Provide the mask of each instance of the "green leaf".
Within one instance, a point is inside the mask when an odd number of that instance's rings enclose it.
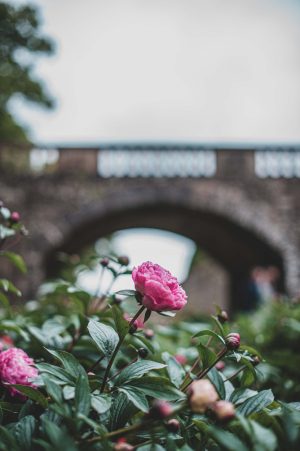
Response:
[[[250,346],[246,345],[240,345],[239,349],[238,350],[239,354],[242,351],[246,351],[252,356],[258,356],[261,361],[263,360],[263,358],[259,351],[258,351],[254,348]]]
[[[106,325],[101,323],[94,320],[90,320],[88,327],[89,332],[92,338],[100,350],[105,356],[109,358],[112,354],[116,347],[119,341],[119,336],[112,327]]]
[[[0,288],[2,288],[4,292],[10,292],[14,294],[19,297],[22,295],[21,291],[11,282],[7,279],[0,279]]]
[[[203,369],[207,368],[213,364],[216,360],[217,359],[217,355],[207,347],[200,343],[198,347],[198,350],[201,358]]]
[[[7,251],[3,251],[0,253],[0,257],[1,256],[8,258],[13,265],[23,273],[26,273],[27,270],[26,265],[23,258],[19,255],[13,252]]]
[[[59,404],[63,402],[62,390],[60,386],[51,379],[47,374],[43,374],[42,377],[44,383],[46,388],[47,392],[53,400]]]
[[[15,230],[11,229],[6,227],[1,224],[0,225],[0,240],[2,240],[6,238],[8,238],[15,235]]]
[[[166,365],[153,361],[147,360],[142,360],[132,364],[123,370],[115,379],[115,385],[119,386],[124,384],[128,384],[129,381],[142,377],[146,373],[152,370],[160,369],[165,367]]]
[[[9,308],[10,307],[10,303],[8,298],[7,297],[4,293],[0,292],[0,301],[3,305],[5,308]]]
[[[185,372],[183,368],[177,360],[167,352],[164,352],[162,355],[163,360],[166,362],[167,366],[167,370],[172,383],[178,388],[180,387],[185,377]]]
[[[44,408],[48,407],[48,402],[44,395],[37,389],[30,386],[23,385],[19,384],[10,384],[10,386],[15,388],[30,399],[36,402]]]
[[[65,351],[59,351],[51,350],[46,348],[46,350],[62,363],[66,371],[73,376],[77,378],[80,375],[87,377],[86,373],[83,367],[82,366],[73,355]]]
[[[212,368],[207,375],[207,376],[215,387],[221,399],[225,399],[226,395],[224,382],[220,374],[217,370],[216,368]]]
[[[137,408],[143,412],[147,413],[149,409],[149,405],[146,397],[144,393],[140,390],[135,387],[125,386],[121,388],[119,388],[119,391],[125,393],[125,394],[128,398]]]
[[[172,386],[167,378],[162,377],[158,377],[144,376],[142,378],[130,381],[129,387],[136,388],[140,390],[145,394],[154,398],[166,400],[170,401],[174,401],[178,399],[184,395],[173,386]],[[125,388],[127,387],[127,383],[124,387]]]
[[[36,364],[36,366],[39,370],[42,373],[46,373],[54,377],[54,379],[58,379],[63,382],[68,383],[74,383],[75,379],[68,372],[62,368],[46,363],[38,363],[40,364]]]
[[[132,290],[119,290],[121,291],[117,291],[116,294],[118,295],[131,296],[135,296],[137,292],[138,291]]]
[[[248,416],[253,413],[261,411],[262,409],[266,407],[274,401],[274,396],[271,390],[264,390],[246,400],[237,408],[237,411],[241,414],[245,416]]]
[[[176,316],[176,313],[175,312],[167,311],[161,311],[157,312],[159,315],[167,317],[172,317],[172,318]]]
[[[229,401],[236,405],[239,404],[243,403],[246,400],[256,395],[257,393],[257,391],[246,388],[238,388],[234,390],[230,397]]]
[[[32,440],[36,425],[36,421],[34,417],[30,415],[23,417],[18,423],[15,424],[13,432],[17,442],[20,447],[20,449],[29,451],[32,450]]]
[[[224,338],[226,335],[225,329],[224,328],[220,321],[219,321],[217,317],[213,316],[210,318],[212,318],[220,332],[222,337]]]
[[[15,451],[19,451],[20,449],[16,441],[11,432],[10,432],[5,428],[1,426],[0,427],[0,450],[3,451],[8,451],[6,450]]]
[[[91,400],[91,405],[94,410],[100,414],[104,413],[108,410],[110,409],[112,400],[110,396],[106,395],[92,395]]]
[[[221,445],[224,450],[231,451],[248,451],[248,449],[238,437],[230,432],[219,429],[215,427],[210,426],[209,428],[208,426],[208,431],[211,437],[220,445]]]
[[[258,423],[250,419],[250,423],[252,431],[252,441],[254,446],[256,450],[263,451],[274,451],[278,449],[277,439],[273,431],[269,428],[264,427]]]
[[[75,389],[75,404],[77,413],[80,413],[84,415],[88,416],[91,404],[91,400],[90,389],[88,381],[88,378],[81,374],[78,378]]]
[[[119,392],[114,399],[110,410],[111,414],[110,419],[110,430],[114,430],[123,427],[129,420],[138,410],[134,404],[129,400],[125,393]]]
[[[54,449],[58,450],[62,449],[62,443],[63,445],[63,451],[78,451],[78,447],[75,444],[73,440],[67,433],[65,429],[46,419],[43,419],[43,428],[45,433],[48,437],[51,443],[54,447]]]
[[[128,321],[125,320],[123,316],[123,312],[115,305],[114,305],[111,310],[114,321],[116,328],[118,334],[120,339],[124,338],[127,333],[129,329],[129,326]]]
[[[222,336],[219,335],[213,331],[208,329],[204,329],[206,330],[202,330],[194,335],[193,338],[195,338],[203,336],[210,336],[217,339],[219,341],[224,345],[225,345],[225,341]]]

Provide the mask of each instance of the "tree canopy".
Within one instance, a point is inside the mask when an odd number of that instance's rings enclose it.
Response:
[[[25,100],[47,108],[53,107],[53,101],[47,92],[42,81],[34,75],[34,67],[33,60],[35,55],[50,55],[54,49],[54,44],[49,38],[42,35],[40,31],[41,22],[37,9],[31,5],[14,6],[6,2],[0,1],[0,34],[1,38],[0,43],[0,142],[5,143],[24,143],[28,142],[28,131],[23,125],[19,124],[10,111],[11,100],[17,96],[19,96]]]

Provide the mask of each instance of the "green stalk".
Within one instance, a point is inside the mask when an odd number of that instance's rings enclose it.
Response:
[[[127,334],[126,334],[121,338],[119,338],[119,341],[111,357],[105,372],[103,380],[101,387],[100,392],[103,393],[109,374],[110,370],[112,366],[116,356]],[[129,324],[128,331],[130,330],[135,321],[140,315],[144,310],[145,308],[146,307],[142,306],[135,315],[132,319]]]

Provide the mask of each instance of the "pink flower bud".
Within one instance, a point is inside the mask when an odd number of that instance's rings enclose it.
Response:
[[[16,384],[27,385],[35,388],[34,381],[38,375],[38,370],[34,366],[34,361],[21,349],[14,347],[0,353],[0,379],[1,383],[6,384]],[[9,392],[14,396],[16,395],[23,398],[25,396],[16,389],[12,387],[8,387]]]
[[[134,321],[133,325],[135,329],[135,330],[140,329],[142,329],[144,327],[144,323],[142,319],[138,318]],[[132,318],[128,313],[124,313],[123,318],[130,323],[132,319]]]
[[[14,212],[11,213],[10,219],[12,223],[18,223],[20,220],[20,215],[19,213],[14,211]]]
[[[230,350],[235,350],[239,348],[240,344],[240,335],[237,333],[231,333],[227,335],[225,340],[226,342],[227,348]]]
[[[135,448],[132,445],[128,444],[125,438],[122,438],[118,439],[117,443],[114,448],[115,451],[131,451]]]
[[[177,354],[173,357],[175,357],[176,361],[182,365],[185,365],[187,362],[187,358],[182,354]]]
[[[185,305],[187,301],[187,295],[174,276],[172,276],[170,272],[160,266],[160,265],[149,262],[145,262],[133,269],[132,276],[136,290],[142,295],[142,303],[148,310],[155,311],[181,310]]]
[[[109,259],[107,258],[102,258],[100,261],[100,265],[104,267],[107,267],[109,264]]]
[[[123,266],[128,266],[129,264],[129,258],[126,256],[119,256],[118,259],[118,263]]]
[[[214,387],[211,382],[207,379],[203,379],[192,382],[188,391],[188,398],[190,407],[193,412],[197,413],[201,413],[205,412],[208,407],[218,400],[218,395]]]
[[[174,433],[178,432],[180,428],[180,424],[178,420],[173,418],[173,419],[168,420],[166,427],[168,431]]]
[[[153,339],[154,335],[154,331],[151,329],[146,329],[145,331],[144,329],[144,334],[145,338],[149,339],[149,340]]]
[[[152,408],[150,409],[149,416],[154,419],[164,419],[171,415],[173,410],[171,405],[167,402],[165,401],[155,400],[153,404]]]
[[[232,403],[227,401],[224,401],[220,400],[222,401],[217,401],[212,407],[212,409],[216,417],[219,421],[225,422],[229,421],[235,417],[235,409]]]
[[[222,371],[225,367],[225,362],[221,360],[217,362],[215,366],[215,367],[218,371]]]

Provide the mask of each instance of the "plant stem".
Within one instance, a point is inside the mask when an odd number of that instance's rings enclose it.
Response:
[[[105,372],[103,380],[101,387],[100,392],[103,393],[109,374],[110,370],[112,366],[116,356],[126,336],[126,334],[121,338],[119,338],[119,341],[111,357]],[[142,306],[135,315],[132,319],[129,324],[128,331],[129,331],[131,327],[134,323],[135,321],[140,315],[144,310],[145,308],[146,307]]]
[[[230,381],[236,377],[240,372],[247,368],[247,367],[248,366],[244,365],[240,368],[234,373],[229,377],[228,378],[224,380],[224,382],[229,381]]]
[[[228,350],[227,347],[224,347],[218,354],[216,360],[209,366],[205,369],[199,372],[196,376],[197,379],[201,379],[215,366],[218,361],[225,356]],[[182,388],[182,391],[185,391],[193,381],[190,381],[186,386]]]

